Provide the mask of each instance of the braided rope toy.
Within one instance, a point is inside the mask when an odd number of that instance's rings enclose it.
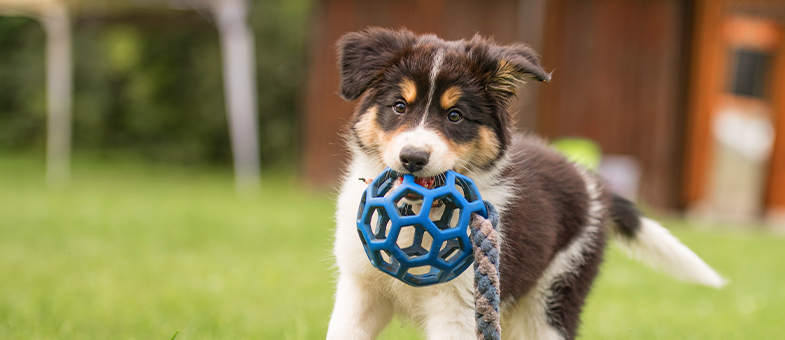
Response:
[[[471,225],[471,237],[474,245],[475,295],[475,313],[477,336],[479,340],[501,340],[501,332],[499,305],[500,301],[499,242],[498,226],[499,214],[490,203],[484,202],[488,211],[488,219],[474,214]]]
[[[388,167],[368,185],[361,200],[357,218],[358,233],[370,262],[378,269],[412,286],[425,286],[447,282],[458,276],[473,263],[475,271],[475,305],[478,339],[500,340],[499,311],[499,281],[498,214],[491,204],[483,201],[476,186],[470,178],[450,170],[435,181],[431,188],[426,188],[417,183],[411,174],[400,176]],[[419,202],[420,211],[415,211],[412,202]],[[403,229],[408,230],[402,238]],[[426,238],[432,239],[429,246]]]

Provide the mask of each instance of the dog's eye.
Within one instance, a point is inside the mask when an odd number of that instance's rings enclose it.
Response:
[[[396,113],[401,114],[405,113],[406,109],[406,105],[404,102],[400,101],[399,101],[395,103],[392,108]]]
[[[449,112],[447,116],[448,120],[452,122],[457,122],[461,121],[463,117],[462,116],[460,112],[461,111],[453,110]]]

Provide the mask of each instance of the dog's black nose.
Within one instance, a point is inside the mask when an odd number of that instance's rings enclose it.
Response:
[[[429,160],[430,152],[425,150],[408,146],[404,147],[400,153],[400,160],[404,168],[408,170],[413,173],[422,169],[426,166]]]

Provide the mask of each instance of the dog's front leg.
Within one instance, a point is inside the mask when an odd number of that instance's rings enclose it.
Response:
[[[428,297],[425,304],[426,313],[424,316],[424,329],[428,340],[476,340],[473,298],[471,291],[466,290],[462,297],[459,292],[451,289],[436,289],[433,295]]]
[[[375,339],[385,326],[390,322],[393,315],[392,304],[388,298],[384,297],[369,283],[365,282],[360,278],[350,274],[341,274],[338,281],[334,308],[328,328],[327,340],[356,340]]]

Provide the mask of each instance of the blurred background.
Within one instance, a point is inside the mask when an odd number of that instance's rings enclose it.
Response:
[[[785,254],[785,110],[785,1],[763,0],[206,0],[0,0],[0,273],[0,338],[169,338],[180,328],[179,338],[239,338],[302,339],[323,338],[332,302],[333,274],[330,257],[332,194],[348,156],[339,139],[354,105],[339,98],[334,43],[342,34],[374,25],[437,34],[446,39],[470,39],[476,32],[504,43],[524,41],[541,53],[543,67],[554,71],[552,83],[525,83],[512,107],[520,130],[549,137],[559,149],[603,174],[613,188],[668,222],[670,229],[732,282],[720,292],[676,282],[611,253],[584,315],[583,338],[776,338],[785,312],[785,276],[778,262]],[[397,322],[381,337],[389,339],[420,338],[412,326]]]

